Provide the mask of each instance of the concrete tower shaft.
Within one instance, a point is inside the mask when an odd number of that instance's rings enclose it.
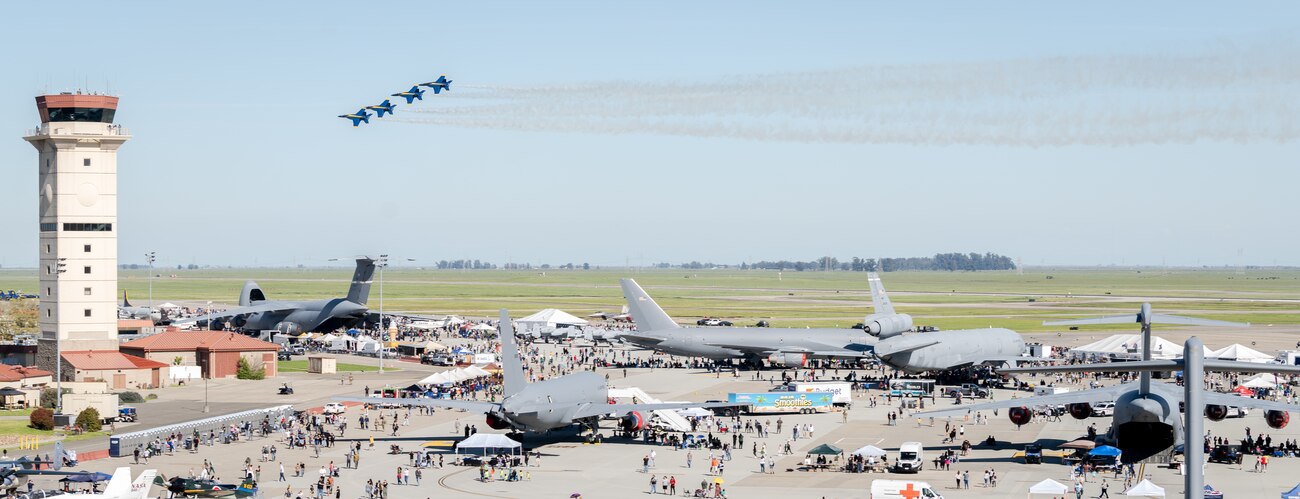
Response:
[[[116,154],[119,147],[131,138],[124,129],[113,123],[118,101],[116,96],[65,94],[36,96],[41,125],[23,137],[38,150],[40,315],[41,344],[38,350],[38,365],[53,369],[57,339],[63,351],[117,350],[117,209]]]

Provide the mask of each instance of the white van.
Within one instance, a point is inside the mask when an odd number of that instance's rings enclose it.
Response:
[[[900,447],[894,466],[894,471],[901,473],[917,473],[923,468],[924,456],[923,445],[919,442],[905,442]]]
[[[1069,388],[1039,385],[1034,387],[1034,396],[1042,396],[1066,393],[1070,392]]]
[[[908,499],[912,498],[929,499],[943,499],[942,495],[937,492],[931,485],[924,481],[890,480],[878,479],[872,481],[870,499]]]

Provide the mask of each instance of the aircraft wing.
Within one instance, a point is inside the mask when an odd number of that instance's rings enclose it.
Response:
[[[572,417],[576,419],[613,414],[625,413],[630,411],[645,412],[660,410],[683,409],[695,407],[704,408],[737,406],[746,404],[725,403],[713,402],[709,403],[699,402],[695,403],[685,402],[679,403],[635,404],[592,404],[583,406],[574,412]]]
[[[190,323],[212,319],[222,319],[244,315],[266,312],[272,312],[296,310],[302,307],[295,304],[283,303],[271,303],[269,304],[256,305],[245,307],[241,307],[211,314],[204,314],[184,319],[173,321],[172,325]]]
[[[781,346],[777,347],[749,344],[704,343],[708,346],[737,350],[762,356],[780,353],[791,353],[822,357],[871,357],[871,351],[868,347],[860,351],[826,345],[826,348],[811,348],[787,346]]]
[[[1007,374],[1038,373],[1093,372],[1179,371],[1183,369],[1183,359],[1157,360],[1049,366],[1041,366],[1000,369],[999,373]],[[1204,359],[1203,364],[1205,371],[1272,373],[1285,373],[1300,374],[1300,366],[1295,366],[1276,364],[1267,364],[1211,359]]]
[[[494,412],[500,410],[500,403],[447,399],[413,398],[389,398],[367,397],[336,397],[332,400],[348,402],[356,402],[366,404],[391,404],[405,406],[418,406],[457,409],[473,412],[486,413]]]
[[[1205,405],[1219,405],[1243,407],[1264,410],[1273,410],[1300,413],[1300,405],[1289,404],[1250,397],[1244,397],[1232,394],[1219,393],[1213,392],[1205,392],[1202,394]],[[1179,394],[1182,395],[1182,390],[1179,390]]]
[[[651,344],[655,344],[662,343],[666,339],[640,335],[633,333],[621,333],[620,337],[626,338],[634,343]]]
[[[917,416],[926,417],[937,417],[958,416],[973,412],[1016,407],[1052,406],[1065,404],[1082,403],[1094,403],[1114,401],[1123,393],[1136,389],[1133,383],[1125,383],[1108,387],[1049,395],[1010,399],[1002,401],[968,405],[964,404],[918,413]]]

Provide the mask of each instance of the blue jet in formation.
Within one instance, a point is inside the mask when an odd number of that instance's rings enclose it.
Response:
[[[351,119],[353,127],[357,127],[363,121],[368,124],[370,115],[364,107],[355,113],[342,115],[337,116],[341,118]]]
[[[453,81],[447,79],[445,75],[441,75],[437,80],[430,82],[420,83],[419,86],[430,87],[436,95],[440,93],[441,90],[450,90],[450,85]]]
[[[395,106],[389,100],[385,99],[382,103],[377,105],[367,106],[366,109],[375,110],[377,117],[382,118],[386,113],[391,115],[394,111]]]
[[[409,104],[413,103],[413,100],[418,99],[422,100],[422,96],[424,92],[418,85],[412,87],[408,91],[391,94],[392,96],[403,97],[405,98],[407,103]]]

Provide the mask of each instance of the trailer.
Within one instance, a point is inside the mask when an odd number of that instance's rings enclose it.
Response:
[[[771,391],[776,392],[786,391],[799,393],[820,392],[829,392],[833,394],[832,401],[835,406],[851,406],[852,402],[852,387],[851,383],[845,382],[792,382],[787,384],[779,386]]]
[[[830,412],[833,405],[834,394],[830,392],[763,392],[759,393],[729,393],[727,402],[745,406],[744,411],[750,414],[792,413],[809,414]]]

